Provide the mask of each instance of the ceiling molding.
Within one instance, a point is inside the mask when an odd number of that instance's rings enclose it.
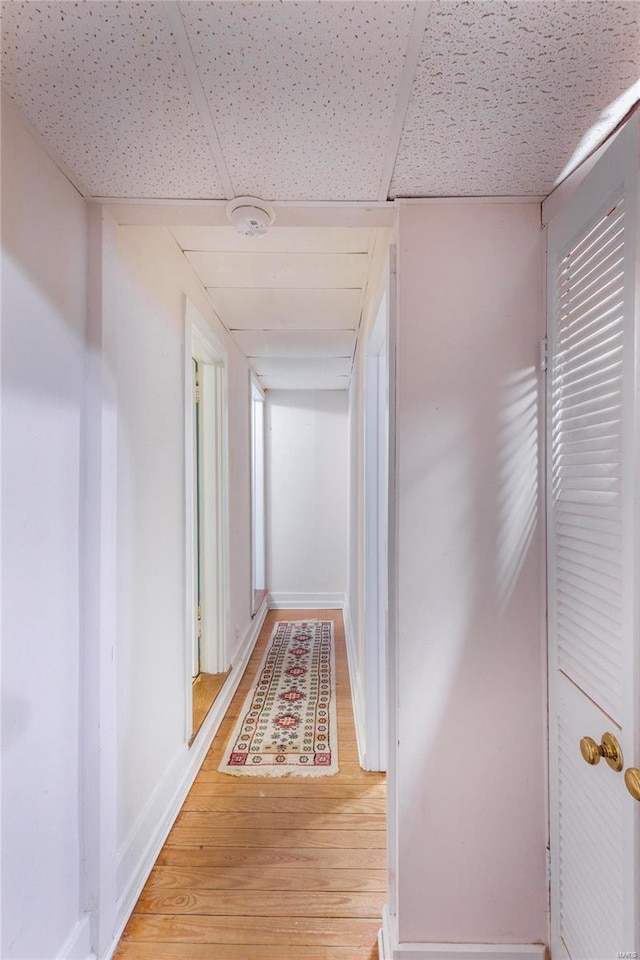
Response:
[[[226,201],[184,200],[155,200],[111,198],[94,198],[108,209],[111,216],[121,225],[180,227],[199,226],[228,226],[229,222],[226,214]],[[394,226],[397,213],[397,205],[393,202],[308,201],[304,202],[274,202],[277,225],[285,227],[358,227],[371,228]]]
[[[394,202],[398,205],[438,205],[445,204],[449,205],[482,204],[513,204],[532,203],[541,204],[545,199],[545,195],[530,195],[496,196],[489,195],[485,196],[463,196],[441,197],[416,197],[396,198]]]
[[[205,94],[182,17],[178,0],[171,0],[162,5],[173,34],[177,46],[187,82],[191,91],[195,105],[202,122],[216,168],[227,199],[235,198],[235,191],[223,153],[215,122]]]
[[[394,116],[385,156],[378,199],[385,202],[388,198],[396,160],[413,85],[427,22],[430,13],[433,6],[433,0],[417,0],[405,57],[405,62],[399,86]]]

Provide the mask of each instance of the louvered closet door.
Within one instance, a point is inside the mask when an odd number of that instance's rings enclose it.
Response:
[[[575,960],[609,960],[638,953],[640,805],[625,788],[624,769],[640,766],[638,621],[640,582],[638,576],[638,481],[637,350],[638,162],[640,146],[637,115],[617,138],[549,228],[548,277],[549,312],[548,435],[548,516],[552,938],[553,957],[568,955]],[[580,740],[587,735],[599,744],[605,731],[613,734],[622,746],[624,770],[616,773],[603,760],[591,766],[581,757]]]

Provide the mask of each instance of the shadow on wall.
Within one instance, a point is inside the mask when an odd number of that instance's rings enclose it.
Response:
[[[539,466],[538,457],[538,376],[534,366],[508,375],[504,382],[503,397],[498,416],[497,456],[498,476],[497,481],[498,508],[497,512],[498,532],[496,551],[496,586],[500,611],[504,610],[512,595],[528,551],[537,522]]]

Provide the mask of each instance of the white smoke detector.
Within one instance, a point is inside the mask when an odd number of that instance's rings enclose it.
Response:
[[[231,222],[240,234],[250,237],[256,237],[264,234],[275,219],[275,210],[268,202],[258,198],[245,196],[235,198],[229,201],[226,207],[226,212]]]

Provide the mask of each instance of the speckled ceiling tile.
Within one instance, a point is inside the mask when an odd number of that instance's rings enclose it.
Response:
[[[194,2],[181,3],[181,10],[236,192],[288,200],[321,199],[376,199],[415,5],[403,2],[314,2]]]
[[[44,139],[95,196],[220,198],[224,196],[199,116],[193,104],[180,59],[161,4],[138,2],[32,2],[2,3],[2,83]]]
[[[448,2],[433,7],[427,26],[392,181],[391,196],[511,195],[547,195],[588,130],[612,103],[640,77],[640,3],[603,0],[543,2],[491,0],[480,2]]]

